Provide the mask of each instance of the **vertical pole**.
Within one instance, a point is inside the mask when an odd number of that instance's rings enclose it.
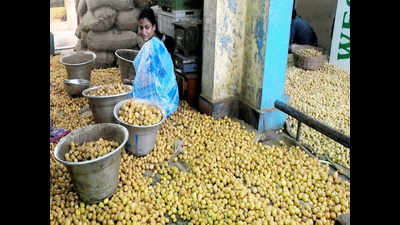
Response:
[[[261,103],[261,109],[263,110],[267,109],[269,113],[265,113],[264,118],[266,126],[262,130],[277,129],[283,126],[286,116],[284,113],[274,108],[274,104],[275,100],[280,100],[287,103],[287,98],[284,94],[288,53],[290,29],[293,4],[293,0],[270,0],[269,13],[267,19],[268,23],[267,25],[266,38],[265,59],[263,81]]]

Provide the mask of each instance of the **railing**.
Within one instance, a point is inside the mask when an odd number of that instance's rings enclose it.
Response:
[[[301,124],[303,123],[307,125],[317,131],[325,135],[335,141],[339,143],[348,148],[350,148],[350,137],[338,131],[311,117],[310,117],[294,108],[278,100],[277,99],[274,103],[275,108],[276,108],[285,113],[291,116],[297,120],[298,124],[296,136],[296,140],[298,141],[300,136]]]

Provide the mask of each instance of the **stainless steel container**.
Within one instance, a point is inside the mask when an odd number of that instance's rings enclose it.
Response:
[[[133,63],[134,60],[139,51],[138,50],[126,49],[118,49],[114,52],[117,57],[117,61],[120,71],[121,77],[121,81],[124,82],[124,79],[134,80],[136,74],[135,69]]]
[[[128,99],[129,95],[133,91],[133,87],[130,85],[122,85],[129,87],[131,91],[124,93],[115,95],[107,96],[88,96],[89,92],[97,89],[102,87],[102,85],[98,86],[86,89],[82,91],[82,95],[87,98],[88,98],[89,105],[90,107],[96,123],[113,123],[115,122],[113,114],[113,110],[115,105],[119,102],[123,100]]]
[[[76,51],[65,55],[60,58],[60,63],[64,65],[66,69],[67,73],[68,79],[83,79],[91,81],[90,80],[90,76],[93,66],[93,64],[96,58],[96,54],[94,52],[88,51]]]
[[[64,80],[64,87],[67,93],[72,97],[81,97],[82,95],[82,91],[90,87],[90,81],[82,79],[71,79],[69,80]]]
[[[149,126],[137,126],[129,124],[124,122],[119,119],[118,113],[120,109],[125,102],[129,100],[129,99],[120,102],[116,104],[114,110],[113,114],[116,121],[121,124],[128,129],[129,134],[129,138],[127,143],[125,149],[130,152],[137,156],[142,156],[146,155],[152,151],[154,147],[157,136],[158,131],[161,127],[161,124],[165,121],[166,117],[166,113],[164,109],[158,104],[154,102],[144,99],[135,99],[137,102],[155,106],[162,112],[162,119],[157,123],[153,125]]]
[[[54,152],[55,159],[65,165],[71,174],[72,181],[74,190],[76,191],[82,201],[89,204],[97,203],[113,195],[116,190],[118,184],[120,163],[121,155],[121,151],[127,142],[129,135],[128,130],[121,125],[109,123],[105,123],[87,126],[73,131],[66,136],[62,138],[56,146]],[[116,141],[121,144],[115,149],[109,153],[93,160],[78,162],[73,162],[65,161],[65,153],[69,151],[71,141],[80,144],[85,142],[98,140],[100,138]]]

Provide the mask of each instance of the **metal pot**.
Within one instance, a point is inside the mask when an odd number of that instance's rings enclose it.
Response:
[[[154,147],[157,136],[157,131],[161,128],[161,124],[165,121],[166,117],[166,113],[164,109],[160,105],[155,102],[150,101],[145,99],[135,99],[137,102],[155,106],[162,112],[162,119],[157,123],[153,125],[147,126],[138,126],[130,124],[124,122],[119,119],[118,113],[123,104],[129,100],[129,99],[120,102],[115,105],[113,114],[116,121],[121,124],[128,129],[129,134],[129,138],[126,146],[126,150],[132,153],[137,156],[142,156],[146,155],[152,151]]]
[[[83,79],[91,81],[90,80],[90,76],[93,66],[93,64],[96,58],[96,54],[94,52],[88,51],[77,51],[72,53],[64,55],[64,56],[60,58],[60,63],[64,65],[67,71],[68,79]]]
[[[98,89],[102,87],[102,85],[98,86],[86,89],[82,91],[82,95],[87,98],[96,123],[114,123],[115,121],[113,115],[113,110],[115,105],[119,102],[125,99],[128,99],[129,95],[133,92],[133,87],[130,85],[122,85],[124,86],[128,86],[130,89],[130,91],[125,93],[115,95],[107,96],[88,96],[89,92]]]
[[[133,62],[139,51],[138,50],[126,49],[118,49],[114,52],[117,57],[117,61],[120,71],[121,76],[121,80],[123,83],[125,79],[130,80],[134,80],[136,74]]]
[[[69,134],[61,139],[55,148],[54,153],[55,159],[65,165],[71,174],[72,181],[74,190],[76,191],[82,201],[90,204],[99,202],[106,198],[110,197],[116,190],[118,184],[120,163],[121,155],[121,151],[127,142],[129,135],[128,130],[121,125],[109,123],[104,123],[87,126],[73,131]],[[79,162],[73,162],[65,161],[65,153],[69,151],[71,141],[80,144],[86,142],[98,140],[100,138],[116,141],[121,144],[115,149],[109,153],[96,159]]]
[[[67,93],[72,97],[81,97],[82,95],[82,91],[90,87],[90,81],[82,79],[71,79],[69,80],[64,80],[64,87]]]

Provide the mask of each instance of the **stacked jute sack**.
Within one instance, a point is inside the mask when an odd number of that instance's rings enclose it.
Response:
[[[75,48],[76,51],[83,50],[88,50],[93,51],[96,55],[96,59],[94,64],[94,68],[106,68],[115,66],[116,61],[115,50],[120,49],[136,49],[141,47],[143,40],[137,35],[138,27],[138,21],[137,19],[142,8],[153,5],[151,0],[76,0],[76,7],[78,18],[78,25],[75,34],[79,39]]]

